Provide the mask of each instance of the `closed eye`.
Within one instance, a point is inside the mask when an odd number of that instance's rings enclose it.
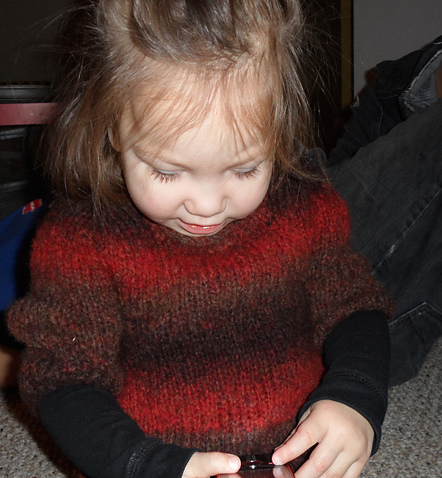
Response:
[[[259,165],[251,168],[234,170],[235,175],[240,178],[243,179],[249,179],[255,177],[259,170]]]
[[[180,172],[178,171],[171,171],[157,170],[159,169],[152,168],[152,175],[161,182],[169,182],[178,179]]]

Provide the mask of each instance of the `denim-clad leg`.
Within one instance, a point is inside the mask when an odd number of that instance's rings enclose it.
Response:
[[[352,108],[352,118],[346,125],[345,132],[329,155],[328,160],[330,164],[334,164],[346,158],[352,157],[360,147],[365,145],[388,133],[393,127],[409,118],[413,113],[427,106],[436,100],[435,91],[432,91],[430,79],[442,58],[442,35],[433,41],[430,45],[422,50],[414,51],[397,60],[383,61],[375,67],[376,79],[357,100]]]
[[[389,133],[362,147],[353,157],[329,166],[329,172],[335,186],[348,203],[352,220],[352,239],[354,247],[371,261],[374,276],[386,285],[397,304],[397,314],[390,327],[392,342],[392,363],[390,385],[397,385],[415,376],[434,342],[442,333],[442,99],[395,126]]]

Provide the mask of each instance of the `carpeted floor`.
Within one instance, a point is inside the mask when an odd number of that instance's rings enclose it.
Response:
[[[418,377],[403,385],[390,390],[390,404],[385,423],[383,440],[378,454],[369,462],[364,471],[362,478],[442,478],[442,342],[441,338],[433,349]],[[0,393],[0,478],[71,478],[73,469],[69,462],[64,458],[41,427],[37,419],[29,415],[15,392],[9,391]]]

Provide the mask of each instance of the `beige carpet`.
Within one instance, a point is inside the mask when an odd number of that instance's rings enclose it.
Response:
[[[368,463],[362,476],[366,478],[442,478],[442,340],[439,340],[433,349],[418,377],[403,385],[390,390],[390,404],[385,423],[383,440],[378,454]],[[37,419],[29,415],[15,392],[2,392],[0,396],[0,478],[72,478],[72,467],[57,449],[41,427]]]

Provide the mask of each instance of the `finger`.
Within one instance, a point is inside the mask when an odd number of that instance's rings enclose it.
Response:
[[[234,455],[224,453],[216,452],[205,453],[201,452],[196,452],[189,461],[184,471],[183,478],[206,478],[220,474],[230,474],[235,473],[240,469],[241,463],[240,459]]]
[[[343,476],[343,478],[358,478],[366,464],[369,459],[370,454],[358,454],[357,456],[353,456],[347,457],[344,454],[343,458],[347,460],[348,465],[346,473]]]
[[[293,434],[279,447],[275,451],[272,457],[272,461],[277,465],[281,465],[285,464],[301,455],[321,440],[325,432],[314,422],[306,420],[295,429]]]
[[[366,462],[360,462],[360,461],[352,464],[348,469],[343,478],[358,478],[362,472]]]
[[[365,457],[358,454],[349,453],[341,448],[336,448],[329,440],[327,444],[325,440],[313,451],[310,458],[296,473],[296,478],[319,478],[325,476],[329,476],[347,478],[358,478],[367,461]]]
[[[273,474],[274,478],[293,478],[293,474],[289,468],[288,466],[276,466],[273,470]]]
[[[340,455],[340,450],[336,450],[324,443],[322,443],[315,448],[307,461],[296,472],[296,478],[318,478],[324,476],[325,471],[326,472],[330,473],[329,476],[342,476],[347,471],[349,464],[346,468],[342,467],[342,473],[334,475],[331,471],[335,465],[337,459]]]
[[[296,478],[321,478],[327,476],[347,478],[358,478],[364,466],[358,462],[350,463],[347,459],[343,458],[343,454],[341,454],[334,460],[328,460],[327,458],[314,460],[310,463],[306,463],[305,468],[296,472]],[[308,465],[311,468],[307,468]]]
[[[300,419],[295,429],[294,428],[283,442],[282,444],[275,448],[275,451],[285,444],[294,434],[297,430],[297,429],[304,420],[310,415],[311,411],[311,407],[304,412],[304,413]]]

